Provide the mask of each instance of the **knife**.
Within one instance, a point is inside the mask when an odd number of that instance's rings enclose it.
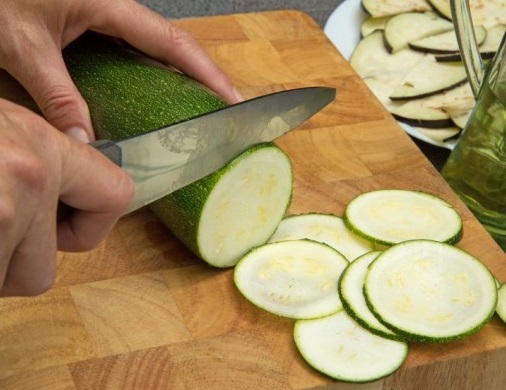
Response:
[[[135,195],[125,214],[140,208],[221,168],[230,160],[244,150],[256,143],[271,141],[301,124],[334,100],[336,93],[335,88],[323,87],[307,87],[277,92],[255,98],[139,135],[115,141],[101,140],[90,144],[119,166],[128,172],[135,184]],[[57,215],[58,221],[68,215],[72,208],[60,202]]]

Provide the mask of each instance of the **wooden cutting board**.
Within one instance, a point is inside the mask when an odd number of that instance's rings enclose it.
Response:
[[[98,249],[82,254],[59,253],[57,281],[53,289],[37,298],[0,299],[0,389],[314,389],[488,389],[503,389],[506,382],[506,326],[496,317],[477,334],[462,341],[445,344],[411,344],[408,360],[400,370],[385,379],[365,385],[352,385],[335,382],[311,369],[299,356],[292,340],[292,321],[274,316],[254,307],[242,298],[232,284],[232,270],[216,270],[202,263],[171,235],[149,211],[143,211],[123,218]],[[345,204],[359,193],[373,189],[398,188],[428,191],[440,196],[458,208],[465,221],[465,235],[459,246],[481,259],[501,282],[506,280],[506,256],[467,210],[411,140],[383,108],[328,40],[315,22],[303,13],[292,11],[278,11],[182,20],[176,23],[191,32],[232,78],[246,98],[295,87],[319,85],[336,87],[339,91],[335,102],[277,142],[291,157],[295,176],[293,200],[289,213],[320,212],[341,215]],[[2,95],[18,101],[26,100],[3,74]]]

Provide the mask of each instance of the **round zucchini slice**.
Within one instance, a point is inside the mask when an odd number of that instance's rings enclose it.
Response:
[[[480,261],[468,253],[451,245],[429,240],[412,240],[393,246],[382,253],[372,262],[365,277],[364,292],[367,304],[376,317],[385,325],[408,340],[430,342],[447,342],[463,338],[476,332],[486,324],[495,312],[497,300],[497,288],[495,278]]]
[[[283,241],[263,245],[253,249],[238,262],[234,270],[234,283],[243,296],[255,305],[267,311],[280,316],[296,319],[308,319],[321,317],[334,313],[342,308],[337,289],[338,278],[349,263],[344,256],[328,245],[307,239]]]
[[[326,375],[340,381],[361,383],[374,381],[389,375],[398,369],[406,359],[408,351],[408,345],[403,342],[386,339],[373,334],[358,325],[345,311],[341,310],[333,315],[317,319],[296,321],[294,328],[294,339],[297,347],[302,356],[312,367]]]
[[[453,244],[459,241],[462,235],[463,226],[461,217],[451,205],[434,195],[419,191],[388,189],[365,192],[351,200],[344,211],[344,221],[350,230],[368,240],[387,246],[414,239],[428,239]]]

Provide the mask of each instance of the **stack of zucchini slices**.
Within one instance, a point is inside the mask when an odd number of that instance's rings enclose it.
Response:
[[[462,218],[452,206],[437,196],[419,191],[389,189],[365,192],[349,202],[342,217],[315,213],[295,215],[284,218],[268,243],[254,248],[239,260],[234,270],[234,281],[241,294],[253,304],[276,315],[294,319],[294,342],[302,357],[318,371],[339,381],[361,383],[375,381],[391,374],[402,366],[407,356],[410,342],[438,343],[455,341],[476,333],[488,322],[495,312],[506,313],[498,304],[498,284],[495,278],[481,262],[470,254],[454,246],[462,236]],[[506,301],[506,289],[502,293]]]

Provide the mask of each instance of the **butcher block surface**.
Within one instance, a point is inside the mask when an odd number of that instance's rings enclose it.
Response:
[[[9,298],[0,300],[0,389],[298,389],[432,389],[484,390],[504,389],[506,385],[506,326],[496,316],[477,334],[457,342],[437,344],[410,344],[409,356],[401,369],[386,378],[372,383],[357,385],[336,382],[316,372],[303,361],[296,349],[292,337],[293,321],[269,314],[247,302],[234,288],[231,269],[214,269],[199,260],[171,235],[150,211],[142,210],[123,218],[100,246],[90,252],[78,254],[59,253],[56,284],[49,292],[34,298]],[[336,101],[299,127],[276,142],[290,156],[294,171],[293,201],[288,213],[320,212],[341,215],[348,200],[365,191],[389,188],[420,190],[438,195],[456,207],[464,218],[464,237],[458,245],[483,261],[501,282],[506,281],[506,256],[447,185],[437,171],[375,98],[311,18],[297,11],[278,11],[178,20],[177,24],[191,33],[230,76],[245,98],[249,98],[270,92],[305,86],[330,86],[338,89]],[[24,99],[8,81],[0,83],[2,95],[16,101]]]

